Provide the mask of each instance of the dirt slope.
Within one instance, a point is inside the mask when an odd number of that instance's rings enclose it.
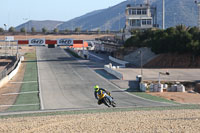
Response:
[[[161,54],[161,55],[157,57],[148,63],[143,66],[146,68],[200,68],[200,56],[195,57],[190,54],[182,54],[184,55],[176,54]]]
[[[169,110],[167,111],[134,111],[124,112],[102,113],[89,114],[67,115],[50,116],[30,117],[13,118],[5,119],[0,119],[0,132],[2,133],[7,132],[40,133],[55,132],[53,133],[70,132],[93,133],[100,132],[117,133],[115,132],[122,133],[128,133],[135,132],[139,133],[158,132],[185,132],[196,133],[200,131],[200,110]]]

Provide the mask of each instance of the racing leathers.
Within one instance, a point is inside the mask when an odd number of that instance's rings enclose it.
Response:
[[[112,100],[112,96],[111,98],[110,92],[105,89],[101,88],[99,88],[99,90],[94,92],[95,97],[98,101],[98,103],[99,105],[103,103],[104,102],[103,99],[105,96],[109,99],[110,103]],[[105,93],[106,93],[106,94],[105,95]],[[109,106],[109,105],[108,104],[108,106]]]

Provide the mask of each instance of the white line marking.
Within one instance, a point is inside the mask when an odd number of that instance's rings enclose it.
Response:
[[[115,87],[119,90],[120,90],[129,95],[133,97],[137,97],[137,98],[145,100],[150,102],[161,103],[172,105],[176,105],[176,104],[164,102],[160,102],[148,99],[143,98],[130,93],[120,88],[116,85],[105,78],[101,76],[95,72],[93,71],[95,70],[92,70],[88,65],[84,65],[82,66],[86,66],[89,70],[97,75],[99,77],[104,80],[111,85]],[[81,61],[77,59],[76,60],[81,63]],[[66,52],[65,53],[67,56]]]
[[[12,95],[25,94],[38,93],[40,91],[32,91],[28,92],[24,92],[14,93],[6,93],[1,95],[5,95],[3,96],[7,95]]]
[[[41,110],[44,110],[44,106],[42,94],[42,88],[40,75],[39,68],[38,62],[39,63],[37,60],[37,65],[38,75],[39,89],[39,94],[40,102],[40,106]],[[39,55],[37,54],[38,52],[37,53],[38,49],[38,48],[36,48],[36,54],[37,59],[38,61],[38,57]]]
[[[88,54],[94,57],[99,59],[100,60],[104,60],[104,59],[93,54],[90,53]]]
[[[36,83],[38,81],[27,81],[23,82],[10,82],[8,83],[15,84],[28,83]]]
[[[84,80],[79,73],[73,70],[72,71],[82,80]]]
[[[14,106],[12,107],[16,106],[14,107],[25,106],[36,106],[40,104],[37,103],[35,104],[24,104],[12,105],[0,105],[0,107],[9,107]]]
[[[136,97],[140,99],[141,99],[151,102],[158,103],[162,103],[172,105],[176,105],[176,104],[164,102],[161,102],[152,100],[137,96],[126,91],[120,88],[116,85],[105,78],[96,73],[90,68],[86,65],[84,66],[87,66],[90,71],[93,72],[99,77],[104,80],[111,85],[117,88],[117,89],[122,91],[127,94],[131,96]]]

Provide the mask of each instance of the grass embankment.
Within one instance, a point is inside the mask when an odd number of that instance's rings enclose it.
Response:
[[[184,104],[186,105],[169,106],[155,107],[140,107],[124,108],[115,108],[99,109],[82,110],[67,111],[63,111],[41,112],[32,113],[20,114],[8,115],[0,116],[0,118],[7,118],[24,117],[29,117],[42,116],[46,116],[63,115],[68,115],[75,114],[73,115],[82,114],[88,114],[101,113],[118,112],[136,111],[152,111],[161,110],[159,111],[166,110],[178,110],[197,109],[199,110],[200,109],[200,105],[191,104],[193,105]]]
[[[64,50],[73,56],[77,58],[82,58],[77,54],[68,49],[66,49]]]
[[[175,102],[161,97],[157,96],[153,96],[149,94],[148,94],[145,92],[139,92],[138,93],[139,89],[134,89],[128,88],[130,89],[126,89],[126,91],[134,95],[147,99],[154,101],[161,102],[170,103],[175,104],[179,104]]]
[[[179,104],[175,102],[161,97],[157,96],[153,96],[144,92],[130,92],[133,94],[140,97],[151,100],[159,102],[164,102],[166,103]]]
[[[37,63],[36,58],[36,54],[35,52],[33,53],[29,53],[25,54],[25,59],[24,63],[26,63],[26,68],[23,81],[20,92],[22,94],[19,94],[15,103],[12,107],[7,110],[10,111],[29,111],[38,110],[40,109],[39,102],[40,104],[39,97],[39,93],[38,80]],[[30,93],[25,93],[23,92],[28,92]]]

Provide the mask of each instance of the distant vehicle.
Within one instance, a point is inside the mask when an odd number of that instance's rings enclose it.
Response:
[[[94,42],[92,41],[87,41],[89,50],[94,50],[95,48]]]

